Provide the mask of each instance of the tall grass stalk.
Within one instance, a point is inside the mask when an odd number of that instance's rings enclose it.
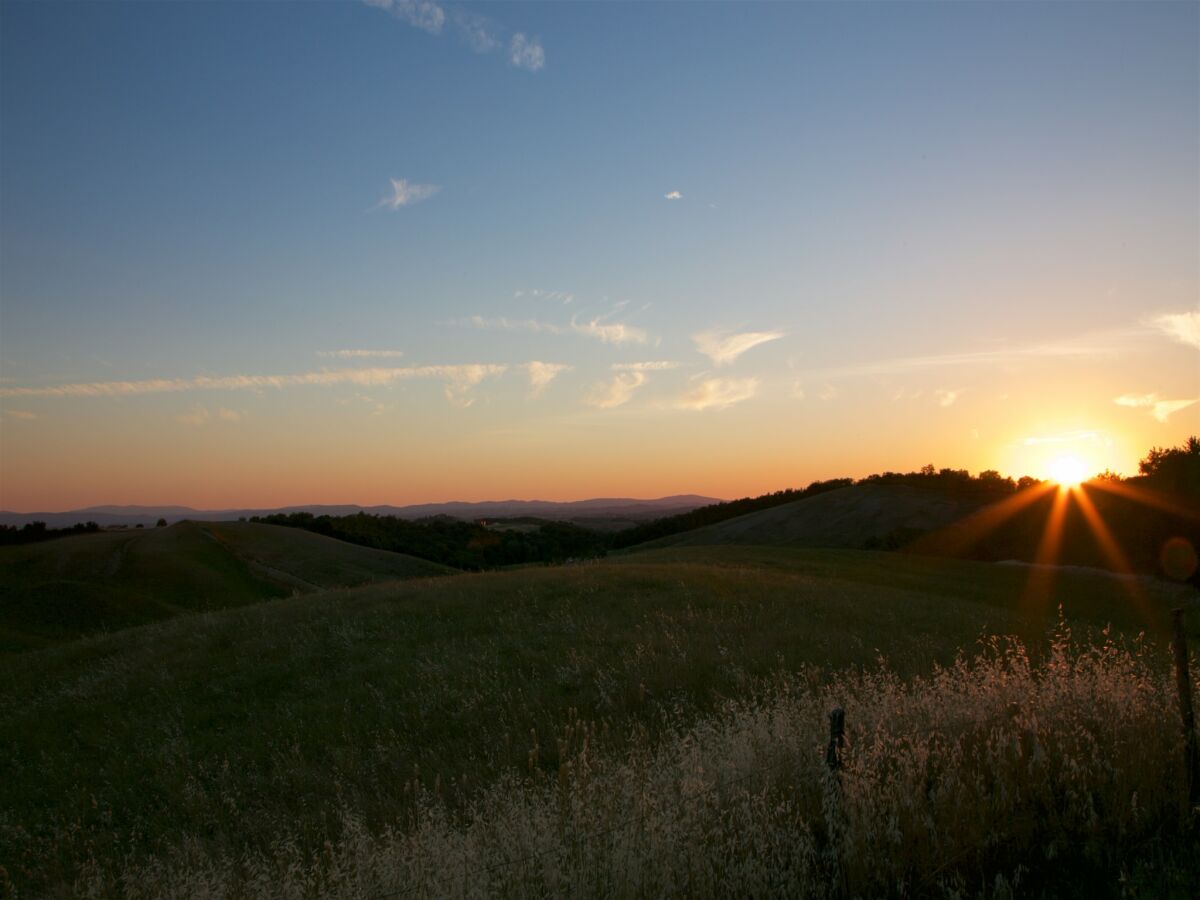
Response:
[[[1076,643],[1061,625],[1042,663],[1032,664],[1024,645],[1015,638],[992,639],[979,652],[923,677],[902,680],[884,664],[827,678],[809,670],[785,674],[698,722],[684,718],[617,755],[596,751],[597,725],[572,718],[559,731],[557,773],[545,773],[532,754],[528,771],[510,773],[475,795],[465,809],[442,801],[436,789],[410,782],[406,818],[380,831],[368,829],[352,808],[341,808],[338,836],[315,853],[282,833],[270,851],[216,854],[201,840],[185,840],[150,862],[86,871],[74,887],[79,895],[198,898],[642,896],[903,896],[1120,895],[1139,860],[1194,851],[1194,824],[1183,802],[1182,740],[1170,676],[1139,643]],[[847,711],[847,741],[841,773],[833,777],[824,765],[828,711],[837,704]]]

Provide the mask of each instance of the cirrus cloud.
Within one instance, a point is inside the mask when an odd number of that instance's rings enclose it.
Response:
[[[397,358],[404,355],[404,351],[398,350],[374,349],[341,349],[337,350],[325,350],[316,352],[317,356],[323,358]]]
[[[441,189],[439,185],[411,183],[406,179],[391,178],[392,195],[381,199],[377,206],[384,206],[394,210],[423,201],[431,197]]]
[[[527,37],[524,33],[518,32],[513,35],[509,45],[509,60],[512,65],[532,72],[536,72],[543,68],[545,63],[545,54],[539,37]]]
[[[643,371],[629,371],[618,374],[610,381],[596,385],[587,398],[588,404],[603,409],[614,408],[622,405],[630,400],[634,392],[648,381],[648,377]]]
[[[679,367],[679,363],[671,361],[646,361],[642,362],[616,363],[610,367],[615,371],[631,371],[642,372],[671,370]]]
[[[621,322],[607,322],[602,316],[583,321],[573,318],[567,326],[533,319],[516,320],[503,317],[486,318],[477,314],[464,320],[452,320],[451,324],[467,325],[475,328],[492,330],[523,331],[535,333],[564,334],[572,333],[594,338],[606,343],[620,344],[629,343],[645,343],[648,339],[647,333],[642,329]]]
[[[384,386],[407,380],[428,379],[446,381],[446,398],[459,405],[471,405],[466,393],[485,379],[503,374],[510,367],[500,364],[457,364],[408,367],[379,367],[325,370],[279,375],[198,376],[191,378],[160,378],[139,380],[87,382],[35,387],[0,387],[0,397],[56,397],[89,398],[131,396],[198,391],[281,390],[296,387],[350,385],[361,387]]]
[[[709,357],[717,366],[731,364],[741,355],[756,346],[782,338],[786,333],[781,331],[749,332],[729,334],[714,330],[693,334],[692,339],[701,353]]]
[[[757,393],[759,382],[757,378],[738,379],[710,378],[699,382],[679,399],[677,404],[679,408],[698,411],[712,408],[722,409],[751,398]]]
[[[1142,395],[1128,394],[1114,398],[1114,403],[1121,406],[1132,408],[1146,408],[1157,421],[1165,423],[1173,414],[1200,402],[1200,397],[1196,398],[1171,400],[1160,399],[1156,392]]]
[[[1189,346],[1200,349],[1200,310],[1176,314],[1166,314],[1155,317],[1151,320],[1151,324],[1169,338]]]
[[[537,396],[559,375],[564,372],[570,371],[573,367],[567,364],[551,363],[539,361],[530,361],[522,366],[526,371],[530,381],[532,395]]]

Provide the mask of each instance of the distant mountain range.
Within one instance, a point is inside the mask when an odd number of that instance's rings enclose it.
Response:
[[[38,520],[53,528],[67,527],[80,522],[93,521],[104,527],[119,526],[154,525],[160,517],[171,523],[183,520],[224,521],[281,513],[309,512],[315,515],[345,516],[363,513],[413,519],[442,515],[465,520],[496,518],[532,517],[580,523],[635,523],[680,513],[723,501],[715,498],[693,495],[676,495],[657,499],[599,498],[566,502],[531,500],[432,503],[403,506],[304,505],[275,508],[201,510],[183,506],[132,506],[104,505],[60,512],[22,512],[0,511],[0,525],[19,526]]]

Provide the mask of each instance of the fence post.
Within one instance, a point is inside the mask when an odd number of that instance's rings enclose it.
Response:
[[[1200,756],[1197,748],[1188,651],[1184,623],[1184,608],[1172,609],[1174,629],[1173,645],[1177,692],[1184,736],[1184,760],[1188,795],[1189,811],[1200,805]]]
[[[841,752],[844,746],[845,710],[840,707],[836,707],[829,714],[830,726],[830,739],[826,755],[826,762],[831,772],[836,773],[841,767]]]

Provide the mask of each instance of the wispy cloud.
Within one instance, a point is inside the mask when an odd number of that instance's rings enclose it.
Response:
[[[398,350],[376,349],[341,349],[337,350],[327,350],[317,351],[316,356],[323,358],[355,359],[360,358],[397,358],[404,355],[404,351]]]
[[[600,408],[613,408],[624,404],[629,401],[635,391],[648,381],[648,376],[643,371],[629,371],[617,375],[611,381],[596,385],[586,400],[590,405]]]
[[[459,320],[458,324],[466,324],[476,328],[485,329],[557,334],[566,334],[573,333],[595,338],[607,343],[621,344],[626,343],[645,343],[648,338],[644,330],[622,323],[606,322],[601,316],[582,322],[574,319],[566,326],[532,319],[516,320],[500,317],[488,318],[476,315],[464,320]]]
[[[0,387],[0,397],[110,397],[203,391],[279,390],[293,387],[351,385],[362,387],[384,386],[405,380],[422,379],[445,380],[447,398],[463,405],[464,394],[484,379],[503,374],[509,366],[492,364],[460,364],[389,368],[381,367],[324,370],[282,375],[199,376],[190,378],[89,382],[37,387]]]
[[[1152,319],[1150,324],[1170,338],[1178,342],[1200,349],[1200,309],[1184,313],[1160,315]]]
[[[545,54],[539,37],[527,37],[524,33],[518,32],[513,35],[509,45],[509,60],[512,65],[532,72],[536,72],[543,68],[545,63]]]
[[[453,15],[453,21],[460,35],[475,53],[485,54],[498,49],[502,43],[499,26],[493,21],[485,16],[456,10]]]
[[[672,190],[664,195],[664,198],[668,200],[680,200],[683,196],[680,191],[676,190]]]
[[[445,11],[440,5],[430,0],[363,0],[367,5],[389,11],[397,18],[412,26],[433,34],[440,34],[446,20]]]
[[[722,409],[753,397],[757,392],[759,382],[757,378],[739,379],[711,378],[700,381],[680,398],[677,405],[681,408],[691,410]]]
[[[601,318],[595,318],[582,323],[572,318],[570,329],[576,333],[596,338],[606,343],[622,344],[627,343],[646,343],[647,335],[645,331],[639,328],[622,323],[612,322],[606,322]]]
[[[562,334],[568,331],[565,327],[532,319],[517,320],[504,317],[495,317],[489,318],[478,315],[473,315],[467,319],[453,320],[448,324],[466,325],[476,328],[486,330],[520,331],[540,333]]]
[[[756,346],[785,337],[785,333],[780,331],[736,333],[730,334],[712,330],[694,334],[692,338],[700,352],[710,358],[716,365],[724,365],[732,363],[741,355]]]
[[[532,395],[537,397],[559,374],[569,371],[574,367],[565,364],[530,361],[522,366],[526,371],[530,381]]]
[[[661,371],[675,369],[679,367],[679,363],[671,361],[645,361],[643,362],[615,363],[611,367],[613,371],[625,371],[640,372]]]
[[[423,201],[431,197],[440,190],[440,186],[431,184],[416,184],[403,179],[391,178],[392,194],[381,199],[377,206],[384,206],[394,210]]]
[[[482,54],[504,51],[510,65],[536,73],[545,66],[545,53],[540,38],[528,36],[522,32],[510,33],[503,25],[486,16],[455,8],[448,17],[445,7],[433,0],[363,0],[367,5],[387,11],[400,21],[433,35],[441,35],[448,21],[461,38],[475,53]]]
[[[1173,414],[1200,402],[1200,397],[1188,399],[1168,400],[1160,399],[1156,393],[1139,395],[1127,394],[1113,399],[1115,404],[1126,407],[1147,409],[1156,420],[1165,423]]]
[[[560,303],[564,305],[570,305],[575,299],[574,294],[566,291],[534,289],[528,290],[518,290],[513,293],[514,299],[520,299],[526,297]]]
[[[446,380],[444,391],[447,400],[454,404],[465,408],[474,404],[474,398],[468,396],[470,390],[487,378],[502,374],[508,369],[506,365],[461,365],[457,366],[439,367],[448,370],[443,376]]]
[[[936,389],[934,394],[939,406],[945,408],[953,405],[962,394],[963,390]]]
[[[1107,356],[1117,352],[1120,340],[1142,332],[1122,332],[1118,334],[1095,336],[1091,339],[997,349],[892,358],[811,370],[799,374],[807,381],[863,376],[890,375],[940,368],[992,365],[1004,365],[1039,359],[1088,359]]]
[[[33,420],[38,418],[37,414],[27,410],[9,409],[3,410],[3,417],[21,420]]]

